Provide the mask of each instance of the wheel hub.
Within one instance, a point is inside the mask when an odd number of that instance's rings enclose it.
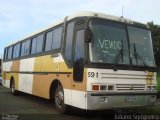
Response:
[[[59,107],[61,108],[63,104],[64,100],[64,96],[62,91],[58,91],[56,95],[55,102],[58,106]]]

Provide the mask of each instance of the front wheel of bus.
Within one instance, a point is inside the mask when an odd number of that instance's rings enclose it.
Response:
[[[68,107],[64,102],[64,93],[63,88],[61,85],[57,87],[55,93],[55,105],[57,110],[61,113],[66,113],[67,111],[67,107]]]

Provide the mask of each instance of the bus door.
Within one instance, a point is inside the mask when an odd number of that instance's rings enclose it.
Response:
[[[85,78],[84,75],[84,31],[86,30],[82,29],[77,29],[79,30],[76,30],[75,34],[74,49],[74,53],[73,57],[74,55],[73,64],[73,72],[72,89],[72,105],[78,107],[85,108],[85,96],[84,92],[86,88],[86,81],[83,79]]]

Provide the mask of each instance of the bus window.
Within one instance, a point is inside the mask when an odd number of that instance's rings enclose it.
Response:
[[[35,54],[36,52],[36,37],[32,39],[32,45],[31,50],[31,54]]]
[[[12,47],[13,49],[12,45],[10,48],[9,46],[8,53],[7,59],[11,59],[12,57]]]
[[[20,43],[18,44],[16,44],[13,49],[13,58],[15,58],[19,57],[20,49]]]
[[[20,44],[21,43],[17,44],[16,53],[16,57],[19,57],[20,51]]]
[[[22,43],[21,52],[21,56],[22,56],[26,55],[24,54],[25,48],[25,42]]]
[[[45,51],[47,51],[51,50],[52,40],[53,35],[53,31],[49,31],[51,32],[46,33],[46,38]]]
[[[27,40],[25,43],[25,55],[28,55],[30,50],[30,40]]]
[[[65,55],[66,57],[68,62],[71,63],[72,59],[72,48],[73,40],[74,26],[74,22],[72,22],[68,24],[67,29],[66,41],[65,50]]]
[[[38,53],[42,52],[43,39],[43,35],[39,35],[36,40],[37,41],[36,44],[37,42],[36,47],[36,53]]]
[[[21,56],[25,56],[29,54],[30,46],[30,40],[28,40],[22,43],[21,52]]]
[[[62,27],[58,27],[60,28],[54,30],[53,32],[53,36],[52,49],[55,49],[60,48],[61,42],[62,31]]]
[[[5,49],[4,58],[6,61],[7,57],[8,48]]]

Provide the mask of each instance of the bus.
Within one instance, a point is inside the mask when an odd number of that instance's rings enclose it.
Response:
[[[38,31],[29,35],[24,38],[14,42],[5,47],[3,61],[3,86],[10,88],[13,95],[17,95],[20,91],[26,93],[44,98],[54,100],[56,108],[59,112],[63,113],[67,112],[70,106],[86,110],[97,110],[132,107],[148,106],[152,106],[155,104],[157,92],[156,73],[157,69],[155,63],[153,51],[151,33],[148,26],[142,23],[120,17],[118,17],[101,13],[91,12],[78,12],[63,19],[44,29]]]

